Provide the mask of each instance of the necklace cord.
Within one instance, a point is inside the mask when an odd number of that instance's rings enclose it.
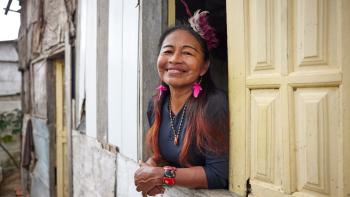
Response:
[[[184,105],[178,129],[177,132],[174,125],[175,116],[176,115],[172,116],[171,103],[170,96],[169,98],[168,107],[170,122],[171,129],[173,134],[173,143],[174,145],[178,145],[179,136],[181,132],[182,129],[184,116],[186,112],[188,102],[186,101],[185,105]]]

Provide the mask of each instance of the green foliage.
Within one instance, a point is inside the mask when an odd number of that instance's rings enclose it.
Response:
[[[7,143],[12,142],[13,138],[13,136],[11,135],[6,135],[2,137],[2,141],[5,143]]]
[[[22,124],[22,114],[21,110],[17,109],[15,109],[15,110],[7,112],[4,112],[0,113],[0,142],[8,143],[13,141],[13,136],[18,134],[21,132]]]

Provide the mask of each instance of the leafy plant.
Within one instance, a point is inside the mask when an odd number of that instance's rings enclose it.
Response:
[[[22,124],[22,114],[21,110],[17,109],[15,109],[15,110],[7,112],[1,112],[0,115],[0,146],[3,150],[10,158],[17,167],[19,167],[19,166],[13,156],[8,150],[5,146],[4,144],[7,143],[13,142],[14,138],[14,136],[19,134],[21,132]]]

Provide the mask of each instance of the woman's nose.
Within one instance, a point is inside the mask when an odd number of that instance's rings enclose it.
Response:
[[[181,62],[181,53],[177,52],[174,52],[170,58],[169,57],[169,62],[172,63],[177,63]]]

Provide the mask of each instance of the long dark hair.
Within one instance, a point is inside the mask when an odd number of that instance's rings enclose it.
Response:
[[[181,150],[179,154],[179,161],[182,166],[191,166],[190,158],[188,156],[190,147],[194,144],[202,152],[209,152],[215,154],[223,154],[228,152],[228,138],[229,120],[227,111],[217,115],[214,117],[210,114],[214,106],[208,104],[210,96],[213,95],[216,90],[215,86],[210,76],[210,71],[208,70],[202,77],[201,85],[203,90],[199,94],[198,98],[190,97],[188,101],[188,106],[186,114],[186,129],[184,139]],[[157,162],[161,161],[158,139],[159,130],[161,122],[161,113],[162,105],[164,101],[170,93],[169,89],[159,98],[158,94],[153,97],[153,105],[154,121],[147,134],[147,144],[149,148],[153,153],[153,157]],[[168,35],[177,30],[183,30],[187,31],[193,35],[201,45],[204,55],[205,62],[209,60],[209,52],[205,42],[191,27],[185,25],[181,25],[170,28],[161,35],[159,42],[159,48],[160,48],[164,40]],[[164,82],[163,85],[168,86]]]

